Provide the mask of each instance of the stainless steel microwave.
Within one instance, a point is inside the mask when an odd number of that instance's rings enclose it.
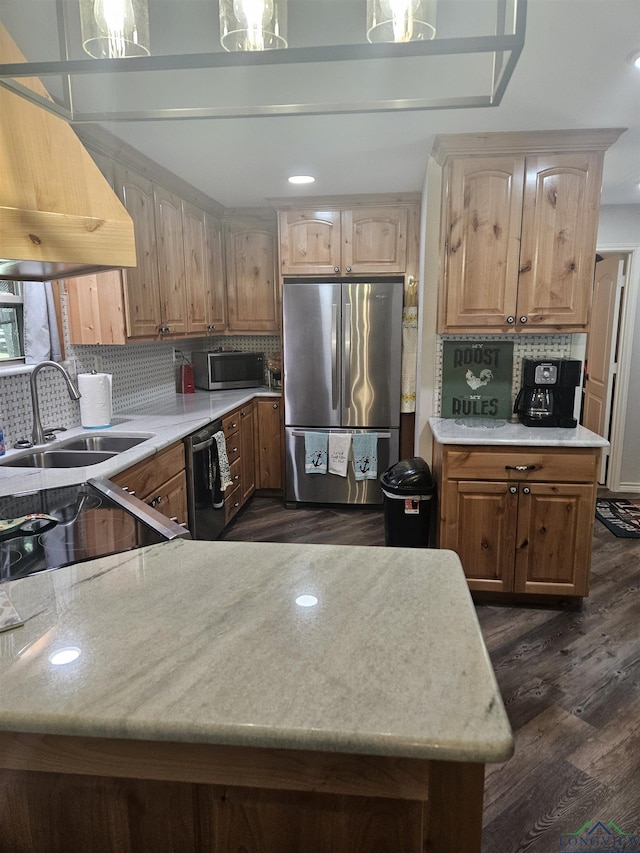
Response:
[[[264,384],[264,353],[234,351],[196,351],[191,354],[194,371],[194,382],[196,387],[206,390],[215,390],[257,387]]]

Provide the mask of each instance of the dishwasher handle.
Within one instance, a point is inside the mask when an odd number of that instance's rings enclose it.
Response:
[[[213,445],[214,441],[214,437],[213,436],[203,441],[193,444],[192,445],[191,449],[193,453],[200,452],[209,448]]]

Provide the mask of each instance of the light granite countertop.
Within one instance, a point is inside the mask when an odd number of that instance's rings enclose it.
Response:
[[[504,421],[496,421],[492,422],[488,419],[477,419],[467,418],[453,419],[430,417],[429,424],[435,441],[442,444],[481,445],[508,445],[562,447],[568,448],[589,447],[609,447],[609,441],[581,426],[574,428],[529,428],[518,422]]]
[[[31,576],[3,585],[25,623],[0,635],[0,729],[8,731],[266,747],[485,762],[505,761],[513,752],[512,734],[457,554],[450,551],[346,546],[175,541]],[[70,646],[81,652],[73,663],[53,665],[51,655]],[[300,606],[295,600],[303,594],[317,597],[316,606]]]
[[[121,433],[147,433],[153,436],[142,443],[103,462],[86,467],[63,469],[37,469],[2,466],[2,462],[25,451],[10,449],[0,459],[0,496],[77,484],[95,477],[109,478],[161,450],[178,440],[194,432],[257,396],[268,396],[279,397],[280,393],[272,392],[267,387],[237,390],[208,392],[199,390],[192,394],[174,396],[151,403],[144,407],[130,409],[114,414],[112,427],[90,431],[79,426],[61,433],[56,441],[48,444],[42,449],[54,449],[61,443],[74,436],[107,433],[112,436]]]

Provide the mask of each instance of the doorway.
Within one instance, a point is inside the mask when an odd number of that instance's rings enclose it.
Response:
[[[631,351],[633,341],[636,298],[636,288],[632,288],[630,272],[634,253],[623,249],[602,251],[597,255],[590,329],[587,340],[585,358],[585,373],[581,419],[582,425],[610,441],[610,447],[603,451],[599,482],[614,491],[620,487],[620,466],[622,455]]]

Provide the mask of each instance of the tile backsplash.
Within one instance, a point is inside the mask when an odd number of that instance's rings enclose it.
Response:
[[[441,411],[441,398],[443,355],[443,344],[444,340],[461,341],[513,341],[514,345],[513,358],[512,397],[513,401],[521,385],[522,362],[523,358],[571,358],[572,335],[568,334],[543,335],[438,335],[436,341],[434,414],[439,415]]]
[[[245,351],[263,351],[268,355],[279,351],[281,339],[277,336],[220,336],[169,342],[140,343],[122,346],[74,346],[69,343],[67,322],[63,303],[63,332],[66,360],[63,364],[73,373],[95,370],[113,375],[113,407],[114,413],[133,407],[144,406],[174,395],[176,365],[181,360],[178,353],[174,363],[174,348],[188,359],[193,350],[226,346]],[[32,411],[30,395],[30,370],[23,369],[15,373],[0,376],[0,418],[7,447],[11,447],[21,438],[30,437],[32,428]],[[41,371],[37,379],[42,423],[44,427],[73,427],[81,425],[79,403],[70,400],[63,377],[57,371],[50,369]]]

